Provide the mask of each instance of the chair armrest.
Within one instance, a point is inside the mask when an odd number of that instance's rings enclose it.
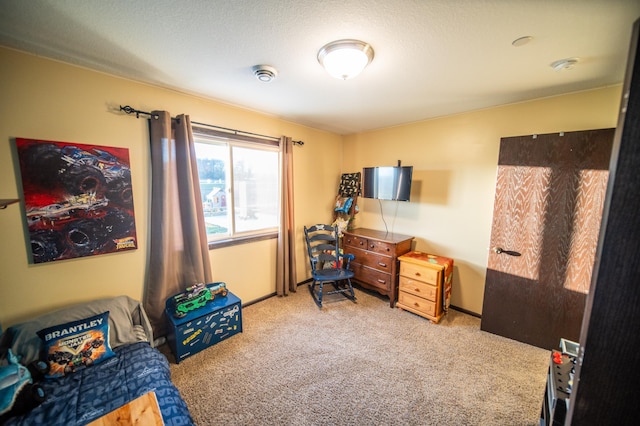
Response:
[[[355,260],[355,255],[351,254],[339,254],[339,257],[346,259],[346,263],[344,266],[344,269],[349,269],[350,263],[354,258]],[[344,262],[342,263],[344,264]]]
[[[338,256],[345,258],[349,261],[355,259],[355,255],[348,253],[350,254],[341,254]]]

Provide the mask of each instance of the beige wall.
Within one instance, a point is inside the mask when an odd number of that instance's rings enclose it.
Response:
[[[173,114],[188,113],[192,120],[274,136],[285,134],[306,142],[304,147],[295,147],[294,166],[298,282],[309,276],[301,229],[303,225],[328,221],[340,173],[360,170],[364,166],[405,164],[414,166],[414,184],[411,203],[382,202],[388,230],[416,236],[416,249],[453,257],[456,263],[452,304],[474,312],[481,313],[486,261],[490,231],[499,138],[506,136],[610,127],[615,127],[621,88],[615,87],[496,108],[344,137],[298,125],[270,116],[167,90],[0,48],[0,198],[20,198],[18,187],[19,172],[12,151],[12,138],[20,137],[126,147],[130,154],[139,249],[129,252],[34,265],[28,263],[22,205],[15,204],[0,212],[0,323],[4,327],[50,309],[103,296],[126,294],[139,299],[142,295],[148,251],[149,161],[147,120],[120,115],[118,106],[127,104],[142,110],[165,109]],[[210,251],[215,280],[224,281],[245,303],[275,292],[274,274],[275,241],[271,240]],[[356,225],[385,230],[377,201],[361,199]]]
[[[454,258],[455,263],[452,304],[472,312],[481,313],[483,300],[486,266],[490,237],[498,151],[501,137],[603,128],[616,126],[621,93],[621,86],[606,88],[505,106],[399,126],[345,137],[344,150],[344,171],[358,171],[367,166],[396,165],[398,159],[405,165],[414,167],[414,179],[410,203],[382,201],[384,217],[390,232],[416,236],[416,249]],[[360,200],[360,209],[355,226],[386,230],[378,200]]]
[[[118,113],[119,105],[129,105],[142,110],[165,109],[173,114],[188,113],[192,120],[274,136],[287,135],[306,142],[303,148],[295,147],[294,160],[295,196],[298,201],[296,208],[296,222],[300,237],[303,224],[329,220],[331,206],[340,173],[341,137],[284,121],[274,117],[171,91],[0,48],[0,198],[22,198],[18,188],[19,172],[12,150],[13,138],[19,137],[102,145],[128,148],[131,163],[138,242],[138,250],[35,265],[28,263],[28,259],[22,205],[15,204],[0,212],[0,323],[4,327],[38,313],[62,306],[99,297],[123,294],[139,299],[142,295],[148,252],[149,181],[149,157],[147,121]],[[275,240],[270,240],[210,251],[215,280],[227,281],[228,287],[246,303],[275,292]],[[302,243],[298,247],[298,275],[301,282],[308,275]],[[253,79],[246,84],[261,84]]]

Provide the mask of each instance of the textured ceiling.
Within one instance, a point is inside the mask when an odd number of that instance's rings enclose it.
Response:
[[[341,134],[347,134],[499,105],[622,83],[633,22],[640,17],[640,0],[339,0],[216,0],[212,1],[124,0],[0,0],[0,45],[263,112],[298,123]],[[368,68],[355,79],[344,81],[331,78],[316,61],[317,52],[325,43],[342,38],[357,38],[372,44],[376,56]],[[272,83],[260,83],[250,69],[257,64],[269,64],[280,72]],[[548,66],[555,60],[579,56],[580,61],[574,69],[558,72]],[[520,47],[511,46],[512,41],[522,36],[533,36],[532,42]]]

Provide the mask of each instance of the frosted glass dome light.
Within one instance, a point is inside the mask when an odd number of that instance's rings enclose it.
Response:
[[[324,67],[330,75],[336,78],[346,80],[354,77],[361,73],[364,69],[372,60],[374,56],[374,51],[370,45],[361,41],[348,39],[331,42],[322,47],[318,53],[318,60]]]

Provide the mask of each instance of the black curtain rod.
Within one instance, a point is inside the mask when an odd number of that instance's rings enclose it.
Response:
[[[213,125],[209,124],[192,121],[191,123],[200,126],[208,127],[216,129],[220,129],[229,132],[233,133],[235,135],[247,135],[278,141],[280,140],[280,138],[248,132]],[[140,118],[140,114],[145,115],[151,118],[157,119],[160,117],[156,114],[151,113],[145,111],[137,110],[127,105],[128,106],[120,106],[120,110],[123,111],[127,114],[135,114],[136,118]],[[295,145],[303,146],[305,142],[301,141],[291,141]],[[173,120],[177,119],[172,117]]]
[[[140,114],[149,116],[151,118],[157,119],[160,117],[156,114],[152,114],[152,113],[139,110],[137,110],[127,105],[128,106],[120,106],[120,111],[124,111],[127,114],[135,114],[136,118],[140,118]]]

